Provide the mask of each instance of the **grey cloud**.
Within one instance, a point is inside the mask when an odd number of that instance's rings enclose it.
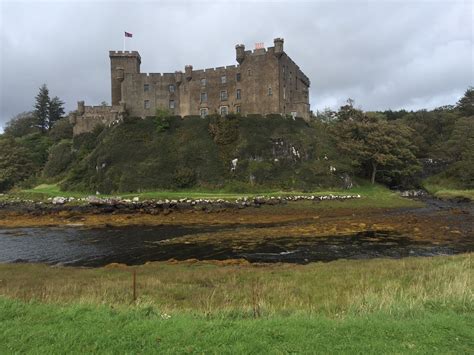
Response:
[[[381,2],[369,1],[297,2],[288,0],[276,2],[78,2],[1,2],[0,65],[0,126],[17,113],[31,109],[39,86],[46,82],[52,94],[66,101],[67,110],[74,110],[77,100],[83,99],[89,104],[97,104],[104,100],[110,102],[108,50],[122,48],[123,31],[132,32],[134,36],[127,49],[138,49],[142,57],[142,71],[147,72],[173,72],[191,63],[196,69],[235,64],[234,44],[243,43],[250,49],[256,41],[270,46],[274,37],[285,37],[285,49],[311,80],[311,102],[313,110],[329,107],[335,109],[349,97],[354,98],[357,104],[368,110],[405,108],[409,109],[428,108],[454,103],[474,81],[473,66],[472,3],[468,1],[419,2]]]

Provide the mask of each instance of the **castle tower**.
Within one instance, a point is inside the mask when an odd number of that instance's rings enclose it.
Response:
[[[284,45],[284,41],[283,38],[275,38],[274,41],[274,52],[277,57],[279,57],[283,54],[284,48],[283,43]]]
[[[186,65],[185,68],[185,76],[186,80],[190,81],[192,79],[192,75],[193,67],[192,65]]]
[[[239,44],[235,46],[236,52],[236,59],[239,64],[241,65],[245,58],[245,45],[241,44]]]
[[[137,51],[110,51],[109,53],[111,68],[111,101],[112,105],[119,105],[122,100],[122,83],[124,79],[126,74],[133,73],[140,73],[141,57]]]

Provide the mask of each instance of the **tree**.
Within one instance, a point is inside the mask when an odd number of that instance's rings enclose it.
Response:
[[[338,123],[335,130],[338,137],[338,146],[341,151],[351,157],[354,165],[367,169],[370,174],[370,180],[374,185],[378,171],[386,172],[388,176],[408,176],[412,175],[420,169],[415,154],[415,147],[411,142],[411,138],[413,131],[407,126],[401,122],[388,122],[379,118],[375,114],[370,117],[365,116],[361,118],[352,120],[348,120]]]
[[[49,101],[48,110],[48,129],[50,130],[54,124],[62,118],[65,112],[63,107],[64,103],[64,102],[60,100],[57,96],[56,96]]]
[[[40,131],[45,132],[48,128],[50,100],[49,95],[49,91],[45,83],[40,88],[38,94],[35,99],[36,99],[35,108],[34,112],[37,120],[37,126],[42,130]]]
[[[5,139],[0,139],[0,191],[7,191],[17,183],[31,176],[34,172],[34,165],[30,157],[30,154],[28,150],[15,142],[14,138],[9,138]]]
[[[54,142],[58,142],[63,139],[72,139],[73,137],[73,127],[71,123],[69,122],[68,118],[63,118],[55,122],[55,123],[51,128],[48,135]]]
[[[469,87],[466,91],[463,97],[458,101],[457,106],[463,115],[468,116],[473,116],[474,114],[474,87]]]
[[[33,133],[38,132],[37,121],[36,117],[34,112],[27,112],[21,113],[17,115],[7,122],[5,129],[5,134],[10,136],[17,137],[21,137]]]
[[[339,121],[349,121],[361,119],[363,116],[363,112],[360,110],[355,108],[354,105],[354,100],[350,98],[349,97],[346,101],[346,105],[340,107],[340,108],[337,114],[337,117]]]

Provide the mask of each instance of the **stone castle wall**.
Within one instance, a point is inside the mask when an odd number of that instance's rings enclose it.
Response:
[[[310,114],[309,109],[309,80],[295,63],[283,50],[283,39],[275,39],[275,47],[263,48],[247,51],[243,45],[236,46],[236,55],[239,65],[195,70],[190,66],[186,66],[184,72],[166,73],[140,73],[141,56],[136,52],[110,51],[112,79],[112,103],[122,100],[126,103],[130,115],[140,117],[153,116],[157,108],[169,110],[173,114],[184,116],[201,114],[203,109],[209,114],[220,113],[222,107],[227,108],[227,113],[256,114],[293,114],[308,119]],[[225,98],[221,94],[222,90],[226,92]],[[221,79],[224,75],[226,79],[224,84]],[[208,100],[202,100],[204,94]],[[236,94],[239,89],[240,95]]]
[[[108,106],[85,106],[83,101],[79,101],[77,110],[69,115],[69,120],[73,127],[73,135],[76,135],[92,131],[97,126],[101,124],[105,126],[110,126],[119,123],[123,119],[124,107],[120,105]]]
[[[243,115],[254,114],[289,114],[309,119],[310,115],[309,94],[310,81],[291,58],[283,51],[283,39],[276,38],[273,47],[256,49],[252,51],[246,50],[243,45],[236,45],[236,59],[239,64],[222,67],[194,70],[192,66],[186,66],[184,72],[178,71],[174,73],[140,73],[141,57],[137,51],[109,51],[111,67],[111,94],[112,106],[84,106],[84,102],[79,102],[77,111],[69,116],[74,125],[74,135],[90,131],[98,124],[110,125],[122,119],[125,114],[136,117],[154,116],[157,109],[169,110],[172,114],[182,116],[212,114],[239,113]]]

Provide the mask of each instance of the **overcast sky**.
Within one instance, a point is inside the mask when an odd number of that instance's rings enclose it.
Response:
[[[454,104],[469,86],[474,84],[473,5],[471,0],[417,1],[268,1],[100,1],[16,1],[0,0],[0,127],[16,113],[31,110],[40,84],[47,83],[52,96],[58,95],[65,102],[67,111],[75,109],[77,100],[85,100],[87,105],[111,101],[108,50],[122,50],[124,31],[132,32],[133,38],[127,42],[127,49],[139,50],[142,58],[142,72],[174,72],[191,63],[196,69],[235,64],[235,44],[244,43],[248,49],[253,49],[256,42],[264,42],[266,47],[273,45],[273,37],[285,38],[285,50],[311,80],[310,97],[312,109],[337,108],[350,96],[358,106],[368,110],[431,108],[447,104]]]

